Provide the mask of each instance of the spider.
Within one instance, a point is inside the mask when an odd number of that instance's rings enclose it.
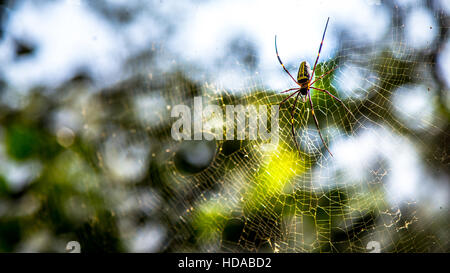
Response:
[[[280,107],[286,101],[290,98],[297,94],[291,111],[291,117],[292,133],[296,147],[300,152],[297,141],[295,137],[295,132],[293,120],[294,120],[295,107],[297,103],[298,97],[301,95],[304,103],[308,98],[311,109],[311,112],[314,118],[315,124],[322,142],[329,153],[333,156],[325,142],[323,138],[320,130],[318,121],[314,111],[314,108],[310,93],[310,89],[318,90],[327,94],[342,104],[347,111],[353,116],[349,109],[345,105],[340,99],[333,95],[327,90],[311,86],[315,83],[315,82],[323,78],[330,73],[335,70],[338,66],[336,66],[330,70],[321,75],[317,79],[313,80],[315,71],[319,58],[328,24],[330,18],[328,17],[319,50],[312,72],[309,63],[306,61],[302,61],[298,70],[297,81],[294,78],[286,68],[282,62],[278,54],[277,46],[276,41],[276,34],[275,37],[275,46],[277,58],[284,70],[299,87],[286,90],[281,92],[282,93],[290,92],[295,90],[295,92],[291,94],[280,103]]]

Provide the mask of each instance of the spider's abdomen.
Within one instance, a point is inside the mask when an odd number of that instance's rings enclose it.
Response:
[[[302,62],[301,63],[298,72],[297,80],[299,84],[304,84],[308,82],[311,74],[311,69],[309,63],[305,61],[304,61]]]

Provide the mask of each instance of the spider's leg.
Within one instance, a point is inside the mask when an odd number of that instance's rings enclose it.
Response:
[[[298,90],[300,88],[293,88],[286,90],[279,93],[284,93],[295,90]]]
[[[310,82],[310,86],[312,85],[319,80],[323,78],[327,75],[339,67],[337,66],[335,66],[335,67],[323,74],[312,82],[311,84]]]
[[[322,47],[324,39],[328,24],[329,20],[329,17],[328,17],[325,28],[322,39],[319,49],[319,51],[314,65],[312,73],[310,78],[310,82],[313,79],[317,63],[318,62]]]
[[[279,104],[279,108],[281,108],[281,105],[287,100],[293,96],[300,91],[297,91],[293,93],[286,98]]]
[[[291,113],[291,126],[292,136],[293,136],[296,147],[299,152],[300,157],[301,157],[301,153],[296,139],[296,135],[294,125],[294,118],[295,108],[298,98],[301,93],[299,92],[297,92],[297,95],[294,102]]]
[[[309,87],[311,88],[325,93],[329,95],[336,100],[341,103],[348,113],[352,115],[352,116],[356,121],[356,117],[353,114],[346,106],[343,102],[343,101],[338,98],[330,93],[330,92],[324,89],[322,89],[314,87]]]
[[[285,71],[291,78],[295,83],[299,85],[299,83],[295,79],[285,67],[280,58],[278,53],[276,41],[276,34],[275,37],[275,45],[276,53],[278,60]]]
[[[315,124],[318,130],[320,138],[321,138],[322,142],[327,150],[330,154],[332,157],[333,155],[330,151],[323,138],[320,130],[318,121],[314,111],[314,109],[310,93],[308,90],[308,96],[311,108],[311,111],[314,118]]]

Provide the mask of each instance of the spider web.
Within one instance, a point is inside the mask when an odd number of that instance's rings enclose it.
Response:
[[[235,252],[368,252],[367,245],[372,241],[379,242],[381,252],[407,252],[448,251],[448,208],[444,200],[430,206],[429,200],[412,197],[400,198],[392,194],[398,181],[409,177],[399,178],[395,170],[397,164],[409,156],[416,158],[427,169],[426,174],[435,174],[436,169],[448,167],[448,146],[430,145],[440,138],[448,140],[448,118],[439,113],[414,115],[397,105],[398,98],[409,99],[403,93],[422,96],[424,100],[432,102],[443,87],[438,85],[431,71],[435,63],[426,49],[416,49],[403,40],[402,25],[394,25],[385,43],[359,45],[357,41],[341,39],[338,53],[331,59],[321,59],[318,65],[316,77],[338,65],[338,69],[314,85],[328,90],[343,100],[354,116],[349,115],[340,104],[325,94],[312,90],[311,94],[322,133],[334,156],[330,156],[321,142],[310,112],[309,103],[298,102],[294,123],[301,154],[295,149],[290,124],[290,109],[293,98],[282,106],[279,115],[279,144],[274,145],[262,140],[173,141],[169,129],[174,120],[170,115],[171,107],[181,104],[192,106],[192,97],[201,96],[204,104],[227,105],[277,105],[287,96],[266,88],[257,73],[250,73],[244,64],[236,63],[236,69],[244,71],[246,86],[238,91],[229,91],[218,83],[199,78],[195,67],[183,67],[185,72],[167,73],[148,67],[145,74],[98,94],[105,114],[101,136],[97,144],[103,148],[94,161],[108,173],[114,172],[106,160],[111,157],[111,148],[126,150],[133,161],[141,153],[129,147],[151,146],[140,165],[150,165],[149,174],[120,174],[142,182],[117,187],[152,193],[160,210],[153,215],[166,232],[162,250],[168,251]],[[151,96],[151,106],[144,109],[147,118],[140,118],[133,106]],[[160,56],[170,56],[164,49],[156,47],[152,53]],[[432,180],[423,179],[418,187],[431,188]],[[294,87],[289,77],[284,75],[285,89]],[[221,121],[213,117],[202,122],[216,124]],[[168,58],[167,66],[173,67],[181,65]],[[426,213],[430,207],[441,207],[430,214]],[[119,211],[119,219],[127,219],[128,215]],[[195,75],[195,82],[186,76]],[[292,74],[296,68],[287,66]],[[146,62],[144,57],[136,62]]]

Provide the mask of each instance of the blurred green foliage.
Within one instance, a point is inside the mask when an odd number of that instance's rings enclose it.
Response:
[[[20,160],[25,160],[33,157],[37,157],[48,160],[54,157],[59,152],[60,146],[55,142],[55,137],[37,128],[33,128],[19,123],[13,123],[10,127],[6,128],[5,141],[5,146],[6,144],[8,154],[13,158]]]

